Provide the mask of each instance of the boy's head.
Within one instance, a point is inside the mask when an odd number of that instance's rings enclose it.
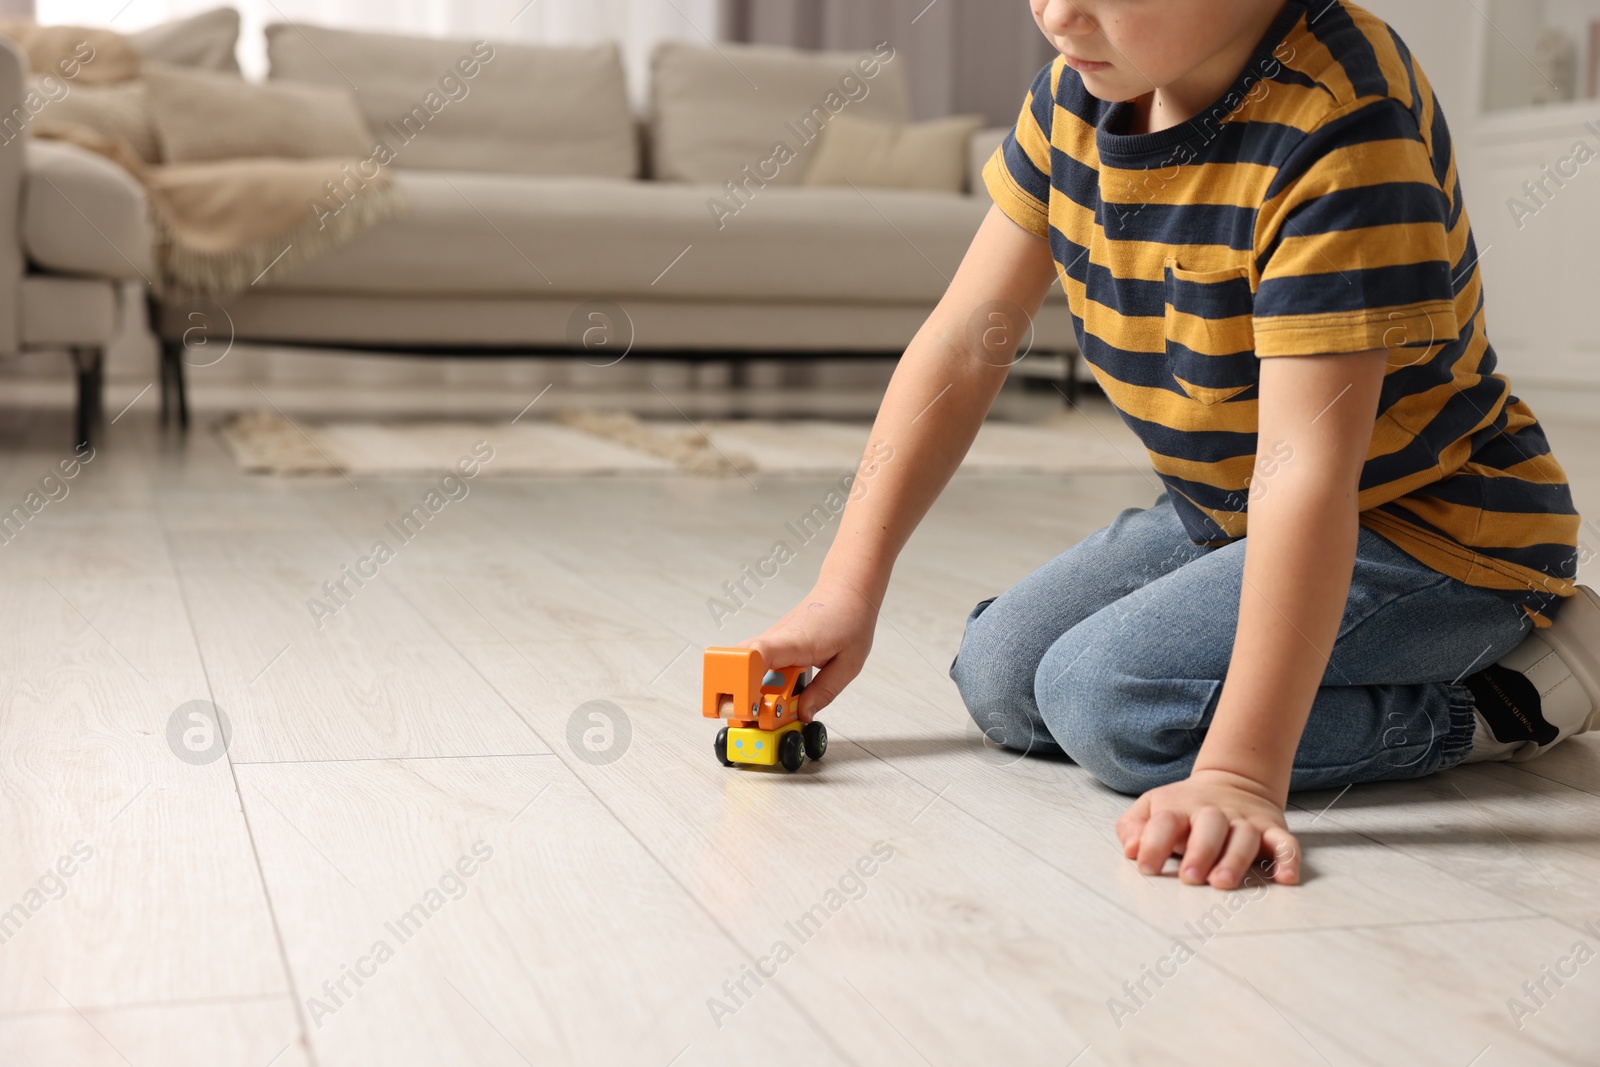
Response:
[[[1241,70],[1274,17],[1284,7],[1284,0],[1030,0],[1032,12],[1043,34],[1080,74],[1086,89],[1095,97],[1110,102],[1127,101],[1175,84],[1202,70],[1212,76],[1211,66],[1232,67],[1225,75],[1230,79]]]

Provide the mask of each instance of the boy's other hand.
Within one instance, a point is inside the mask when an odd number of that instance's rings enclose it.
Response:
[[[1159,874],[1171,854],[1181,854],[1179,877],[1184,884],[1208,884],[1219,889],[1236,889],[1259,858],[1270,857],[1269,870],[1273,881],[1285,885],[1298,884],[1302,857],[1298,841],[1287,829],[1282,803],[1265,788],[1244,776],[1221,770],[1195,770],[1188,779],[1147,791],[1119,818],[1116,829],[1126,857],[1137,861],[1141,874]]]
[[[807,722],[835,699],[841,690],[861,672],[873,642],[877,609],[852,582],[823,577],[803,600],[760,636],[739,642],[735,647],[752,648],[760,652],[767,667],[816,666],[819,670],[800,696],[798,712],[802,721]]]

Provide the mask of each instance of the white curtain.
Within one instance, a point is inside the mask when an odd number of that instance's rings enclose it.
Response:
[[[239,57],[248,77],[263,77],[267,68],[261,28],[272,21],[292,21],[411,34],[552,43],[583,43],[612,39],[623,47],[636,102],[643,100],[649,55],[656,42],[673,38],[697,42],[718,38],[718,0],[319,0],[233,0],[243,19]],[[39,22],[101,25],[127,32],[217,7],[218,0],[36,0]]]

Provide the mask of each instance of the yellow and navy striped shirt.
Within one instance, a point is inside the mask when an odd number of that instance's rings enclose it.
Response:
[[[1501,593],[1544,628],[1575,585],[1578,519],[1564,475],[1536,418],[1500,373],[1486,334],[1483,285],[1445,118],[1426,78],[1400,38],[1377,16],[1340,0],[1289,0],[1234,85],[1214,106],[1174,129],[1126,135],[1130,104],[1100,101],[1059,58],[1036,77],[1016,126],[984,170],[996,204],[1020,226],[1049,239],[1085,359],[1111,402],[1144,444],[1193,542],[1218,546],[1247,535],[1248,489],[1257,447],[1259,358],[1390,350],[1377,417],[1360,483],[1360,522],[1437,572]]]

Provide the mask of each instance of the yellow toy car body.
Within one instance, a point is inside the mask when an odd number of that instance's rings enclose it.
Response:
[[[802,732],[804,726],[796,720],[775,731],[769,731],[758,728],[728,727],[722,742],[726,763],[742,763],[767,766],[778,765],[782,736],[791,733]]]

